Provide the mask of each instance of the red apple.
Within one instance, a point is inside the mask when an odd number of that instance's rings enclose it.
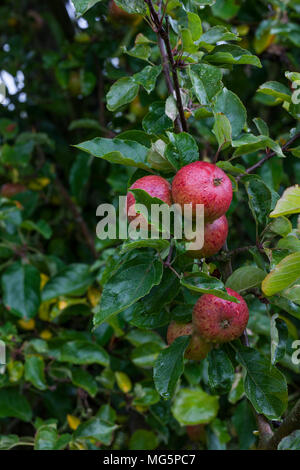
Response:
[[[240,302],[240,304],[222,299],[210,294],[205,294],[200,297],[194,306],[193,315],[193,322],[195,331],[208,341],[219,343],[225,343],[236,339],[240,337],[247,325],[249,317],[249,313],[247,305],[244,299],[237,293],[228,287],[226,290],[228,294],[237,298]]]
[[[193,212],[194,216],[196,213],[196,204],[204,204],[204,214],[206,222],[211,222],[219,218],[227,212],[232,200],[232,185],[230,180],[226,174],[219,168],[215,165],[207,162],[197,161],[183,167],[178,171],[174,178],[172,185],[172,193],[173,201],[181,205],[183,210],[185,204],[192,204]]]
[[[228,223],[227,219],[224,214],[223,216],[211,223],[206,223],[204,230],[204,244],[201,250],[193,250],[187,251],[188,255],[194,258],[204,258],[212,256],[220,251],[225,242],[227,238],[228,232]]]
[[[169,345],[178,337],[187,335],[191,335],[191,339],[189,344],[185,352],[185,358],[190,359],[196,360],[200,360],[204,359],[207,355],[211,348],[211,344],[203,339],[197,334],[194,331],[193,324],[191,323],[183,324],[172,321],[169,326],[167,332],[167,341]]]
[[[137,180],[133,183],[129,189],[141,189],[147,192],[151,197],[155,197],[163,201],[170,206],[172,204],[171,195],[171,187],[168,181],[160,176],[154,175],[150,175],[141,178]],[[131,206],[135,204],[135,199],[132,193],[128,192],[127,195],[127,215]],[[128,215],[129,222],[133,220],[139,215],[132,209],[131,215]]]

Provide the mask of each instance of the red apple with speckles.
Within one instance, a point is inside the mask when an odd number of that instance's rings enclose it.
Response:
[[[200,297],[196,303],[193,310],[193,324],[196,332],[208,341],[212,342],[221,343],[232,341],[240,337],[247,325],[249,317],[249,313],[247,305],[244,299],[240,295],[230,288],[225,289],[229,295],[236,297],[239,301],[239,303],[232,302],[222,299],[210,294],[205,294]]]
[[[185,352],[185,358],[195,360],[200,360],[204,359],[207,355],[211,348],[211,344],[203,339],[197,334],[195,333],[193,325],[191,322],[186,324],[177,323],[176,321],[172,321],[169,326],[167,332],[167,341],[169,345],[178,337],[188,335],[192,335],[190,342]]]
[[[133,183],[129,189],[141,189],[147,192],[151,196],[159,199],[170,205],[172,204],[171,193],[171,187],[168,181],[160,176],[156,175],[150,175],[141,178],[137,180]],[[135,204],[135,199],[133,193],[127,192],[127,213],[129,221],[134,220],[138,215],[132,208],[129,216],[129,210],[131,206]]]
[[[193,217],[196,215],[196,204],[204,204],[204,211],[205,221],[210,223],[225,214],[231,204],[232,198],[232,185],[230,180],[226,174],[219,168],[215,165],[211,163],[201,161],[197,161],[183,167],[177,172],[173,180],[172,187],[172,193],[173,201],[181,205],[183,210],[185,204],[192,204]]]
[[[225,215],[211,223],[206,223],[204,230],[204,244],[201,250],[188,250],[187,252],[188,256],[195,258],[204,258],[212,256],[220,251],[225,242],[227,238],[228,232],[228,223],[227,219]]]

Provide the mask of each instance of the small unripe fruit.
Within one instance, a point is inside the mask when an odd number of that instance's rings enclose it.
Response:
[[[225,215],[211,223],[206,223],[204,230],[204,244],[201,250],[193,250],[187,251],[188,255],[194,258],[203,258],[212,256],[220,251],[225,242],[227,238],[228,232],[228,223],[227,219]]]
[[[170,205],[172,204],[171,195],[171,187],[168,181],[160,176],[154,175],[150,175],[141,178],[137,180],[131,185],[130,189],[141,189],[147,192],[151,196],[159,199]],[[135,204],[135,198],[132,193],[128,192],[127,195],[127,215],[131,206]],[[132,208],[128,217],[129,221],[134,220],[138,215]]]
[[[26,187],[23,185],[19,183],[7,183],[1,186],[1,196],[3,197],[10,198],[22,192],[26,191]]]
[[[232,201],[232,185],[230,180],[226,174],[219,168],[215,165],[207,162],[197,161],[183,167],[178,171],[173,180],[172,187],[172,193],[173,201],[181,205],[184,210],[184,204],[192,204],[193,212],[194,217],[196,214],[196,204],[204,204],[204,214],[206,222],[211,222],[217,219],[226,213]]]
[[[249,317],[249,313],[247,305],[244,299],[237,293],[228,287],[226,290],[228,294],[237,298],[241,303],[236,303],[222,299],[210,294],[202,295],[195,304],[193,312],[193,322],[195,331],[208,341],[219,343],[225,343],[236,339],[240,337],[247,325]]]
[[[188,335],[192,335],[190,342],[185,352],[185,359],[200,360],[204,359],[207,355],[211,348],[211,344],[210,344],[194,332],[193,324],[191,323],[183,324],[172,321],[169,326],[167,332],[167,341],[169,345],[178,337]]]

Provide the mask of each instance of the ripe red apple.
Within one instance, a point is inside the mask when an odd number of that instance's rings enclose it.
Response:
[[[196,204],[204,204],[204,214],[206,222],[211,222],[219,218],[227,212],[232,200],[232,185],[230,180],[226,174],[219,168],[215,165],[207,162],[197,161],[183,167],[178,171],[173,180],[172,187],[172,193],[173,201],[181,205],[183,210],[183,205],[192,203],[193,211],[194,216],[196,213]]]
[[[247,325],[249,317],[249,313],[247,305],[244,299],[237,293],[228,287],[226,290],[228,294],[237,298],[241,303],[236,303],[222,299],[210,294],[205,294],[200,297],[194,306],[193,315],[193,322],[195,330],[205,339],[212,342],[223,343],[231,341],[240,337]]]
[[[168,181],[160,176],[156,175],[150,175],[141,178],[137,180],[131,185],[130,189],[141,189],[147,192],[150,196],[155,197],[163,201],[170,206],[172,204],[171,195],[171,187]],[[129,212],[129,210],[132,205],[135,204],[135,199],[133,193],[127,192],[127,215]],[[134,220],[138,214],[134,211],[128,217],[129,221]]]
[[[207,355],[211,348],[211,344],[203,339],[197,334],[194,332],[194,328],[192,323],[183,324],[172,321],[169,326],[167,332],[167,341],[169,345],[178,337],[188,335],[192,335],[190,342],[185,352],[185,358],[190,359],[196,360],[200,360],[204,359]]]
[[[228,232],[228,223],[227,219],[224,214],[223,216],[211,223],[206,223],[204,230],[204,244],[201,250],[193,250],[187,251],[188,255],[194,258],[202,258],[209,257],[215,254],[220,251],[225,242],[227,238]]]
[[[22,192],[26,191],[26,187],[23,185],[19,183],[7,183],[1,186],[1,196],[3,197],[10,198]]]

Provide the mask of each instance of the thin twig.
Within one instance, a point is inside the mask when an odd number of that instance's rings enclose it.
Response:
[[[274,151],[275,152],[268,153],[259,161],[255,164],[248,168],[246,171],[247,174],[251,173],[255,170],[260,167],[267,161],[273,157],[278,153]],[[282,150],[287,150],[291,143],[292,143],[299,138],[300,138],[300,132],[298,132],[282,146]],[[238,181],[246,175],[241,174],[243,175],[238,175],[236,179]]]
[[[172,87],[171,85],[169,71],[166,67],[166,62],[165,58],[164,53],[162,55],[164,71],[166,79],[169,92],[173,94],[173,89],[175,93],[177,105],[180,119],[180,130],[187,131],[187,124],[186,119],[184,114],[184,110],[182,101],[176,63],[174,59],[169,37],[169,31],[168,16],[165,17],[165,29],[162,24],[164,18],[160,18],[158,14],[154,8],[153,4],[151,0],[144,0],[147,5],[148,5],[155,32],[162,40],[164,44],[169,64],[170,64],[173,81]],[[163,51],[159,42],[160,51],[163,52]]]

